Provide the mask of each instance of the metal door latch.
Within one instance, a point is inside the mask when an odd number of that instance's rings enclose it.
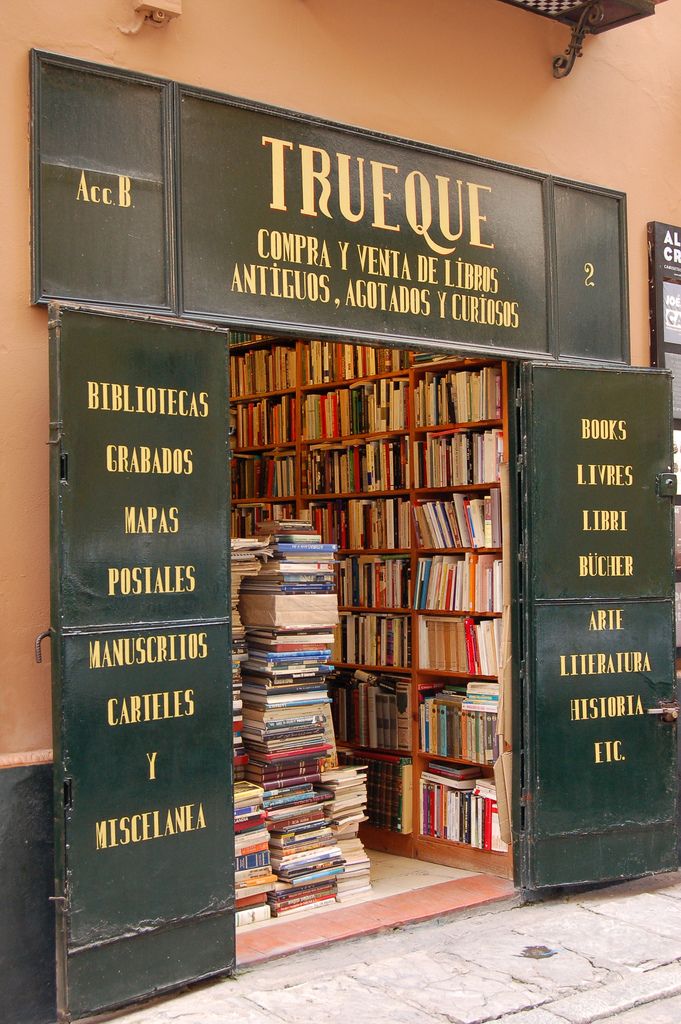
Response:
[[[680,707],[678,701],[674,700],[659,700],[659,707],[647,709],[648,714],[661,716],[662,721],[668,723],[673,723],[677,721],[679,717]]]
[[[657,475],[656,480],[658,497],[674,497],[677,492],[677,481],[676,474],[672,473],[663,473]]]

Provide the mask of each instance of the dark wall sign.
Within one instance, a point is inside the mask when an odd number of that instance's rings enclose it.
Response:
[[[170,83],[142,75],[44,56],[33,62],[33,228],[34,300],[39,302],[53,298],[76,299],[162,310],[174,308],[175,271],[172,238],[172,142],[169,126],[172,111]]]
[[[523,730],[528,753],[522,780],[525,828],[521,833],[521,878],[528,889],[621,877],[672,867],[676,854],[675,724],[648,712],[674,696],[672,560],[672,498],[670,494],[670,384],[668,375],[639,371],[608,371],[526,367],[524,386],[524,426],[527,479],[524,548],[529,554],[526,570],[525,688]]]
[[[268,330],[398,341],[534,358],[626,362],[628,358],[624,195],[542,174],[141,76],[43,54],[33,54],[35,301],[55,296],[137,307],[167,308],[176,313]]]
[[[559,349],[561,355],[575,357],[588,356],[595,360],[619,362],[627,351],[627,332],[628,316],[625,265],[613,257],[620,249],[626,236],[625,209],[620,197],[585,187],[556,184],[555,191]]]
[[[655,366],[666,367],[673,372],[673,414],[676,419],[681,419],[681,227],[652,221],[648,226],[649,279],[651,346],[651,363]]]
[[[547,352],[546,249],[543,179],[539,176],[472,161],[339,128],[317,125],[184,92],[181,101],[181,175],[182,253],[185,311],[253,322],[268,321],[348,333],[445,340],[465,340],[480,347]]]
[[[53,632],[57,881],[59,1008],[70,1019],[128,1002],[147,993],[231,968],[234,963],[231,715],[229,689],[229,605],[226,373],[225,337],[218,331],[52,308],[51,315],[53,487]]]

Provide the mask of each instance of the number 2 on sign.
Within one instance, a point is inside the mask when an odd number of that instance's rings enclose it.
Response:
[[[586,287],[595,287],[594,277],[595,271],[594,265],[587,261],[584,265],[585,278],[584,283]]]

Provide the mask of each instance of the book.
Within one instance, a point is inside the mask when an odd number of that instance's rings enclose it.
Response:
[[[271,909],[268,903],[258,906],[237,908],[235,914],[235,927],[238,928],[261,921],[268,920],[271,916]]]

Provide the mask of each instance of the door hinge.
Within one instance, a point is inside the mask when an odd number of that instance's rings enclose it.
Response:
[[[522,393],[521,388],[516,388],[515,401],[516,407],[521,408],[522,406]]]
[[[51,436],[49,440],[45,443],[52,446],[60,444],[62,437],[62,421],[55,421],[49,423],[49,429]]]

